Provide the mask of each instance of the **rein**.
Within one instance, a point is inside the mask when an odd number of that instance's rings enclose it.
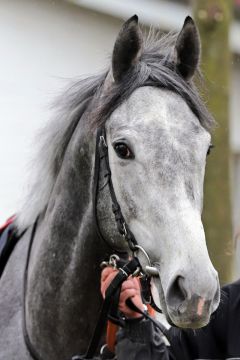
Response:
[[[163,312],[157,306],[154,301],[151,292],[151,286],[150,281],[152,276],[158,276],[158,270],[151,265],[150,259],[146,251],[137,242],[133,234],[126,223],[116,196],[113,185],[111,175],[111,171],[109,163],[108,148],[106,141],[106,132],[104,126],[98,129],[96,139],[94,179],[93,190],[93,203],[94,219],[98,236],[109,246],[109,244],[102,234],[99,225],[97,213],[97,197],[100,190],[99,186],[100,168],[103,172],[103,176],[107,179],[104,185],[108,185],[112,203],[112,209],[115,219],[118,231],[127,242],[129,249],[132,253],[132,257],[130,261],[125,261],[129,254],[126,252],[117,252],[119,255],[111,255],[110,260],[115,258],[114,266],[120,270],[107,289],[105,298],[100,312],[98,321],[91,339],[88,346],[87,352],[83,355],[72,356],[72,360],[78,360],[91,359],[97,350],[107,317],[114,323],[123,326],[123,321],[119,315],[118,308],[118,303],[122,284],[130,275],[135,276],[141,275],[142,295],[144,302],[149,305],[158,312]],[[23,332],[25,343],[30,354],[34,360],[44,360],[37,352],[32,344],[28,334],[26,320],[26,300],[28,271],[32,246],[38,224],[39,216],[32,227],[24,274],[23,295]],[[161,330],[163,334],[167,334],[165,327],[157,322],[145,312],[139,309],[128,298],[127,304],[131,309],[142,314],[142,316],[149,319]],[[143,271],[143,269],[136,255],[140,250],[147,260],[148,264]],[[102,263],[103,266],[112,265],[111,261]],[[116,253],[113,248],[110,249]]]

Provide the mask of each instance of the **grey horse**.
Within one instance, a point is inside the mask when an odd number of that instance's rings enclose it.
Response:
[[[116,196],[127,224],[137,241],[146,251],[159,274],[155,281],[164,313],[176,326],[195,329],[206,325],[219,303],[219,287],[218,276],[209,259],[201,217],[206,156],[211,145],[210,129],[214,123],[194,85],[192,79],[199,66],[200,44],[198,31],[192,19],[187,17],[179,34],[165,35],[159,39],[151,36],[144,40],[136,16],[132,16],[123,26],[116,40],[110,68],[104,73],[78,81],[59,98],[56,118],[43,131],[42,145],[35,163],[35,178],[24,205],[17,215],[18,231],[27,230],[15,248],[2,276],[0,286],[0,359],[20,360],[31,359],[23,334],[23,323],[26,323],[27,334],[38,359],[51,360],[68,360],[75,354],[85,352],[96,322],[102,300],[100,292],[100,262],[115,251],[128,250],[126,242],[118,232],[112,211],[109,190],[100,171],[99,188],[95,210],[93,203],[93,197],[96,132],[100,126],[105,125],[112,180]],[[33,225],[38,216],[38,222],[30,254],[28,251]],[[105,242],[98,237],[95,224],[95,213]],[[25,275],[26,285],[24,289],[24,270],[28,253],[29,265]],[[140,261],[144,268],[145,257],[139,252]]]

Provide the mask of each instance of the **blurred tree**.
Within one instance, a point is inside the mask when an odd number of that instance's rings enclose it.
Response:
[[[232,239],[232,224],[230,198],[230,181],[229,176],[230,164],[229,129],[229,88],[231,65],[231,55],[229,45],[229,30],[232,12],[232,0],[193,0],[193,5],[195,17],[200,32],[202,43],[202,68],[203,74],[206,80],[207,94],[207,105],[217,121],[217,127],[213,134],[212,142],[216,147],[212,152],[207,161],[205,188],[205,205],[203,213],[203,220],[205,227],[207,242],[210,255],[214,265],[219,272],[221,284],[231,281],[232,275],[233,248]]]

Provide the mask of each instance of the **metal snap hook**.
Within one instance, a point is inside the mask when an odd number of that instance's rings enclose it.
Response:
[[[103,269],[108,266],[112,266],[115,270],[117,267],[117,263],[120,259],[118,255],[114,254],[110,255],[110,256],[108,261],[105,261],[101,262],[100,267],[102,269]]]
[[[117,263],[120,259],[118,255],[114,254],[112,254],[109,259],[109,265],[113,267],[115,270],[117,267]]]

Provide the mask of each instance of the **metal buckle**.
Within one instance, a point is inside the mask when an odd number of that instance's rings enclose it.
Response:
[[[107,148],[107,144],[104,136],[102,134],[100,137],[100,143],[101,141],[106,148]]]
[[[125,222],[123,222],[122,224],[123,230],[123,234],[122,235],[125,239],[127,235],[127,231]]]

